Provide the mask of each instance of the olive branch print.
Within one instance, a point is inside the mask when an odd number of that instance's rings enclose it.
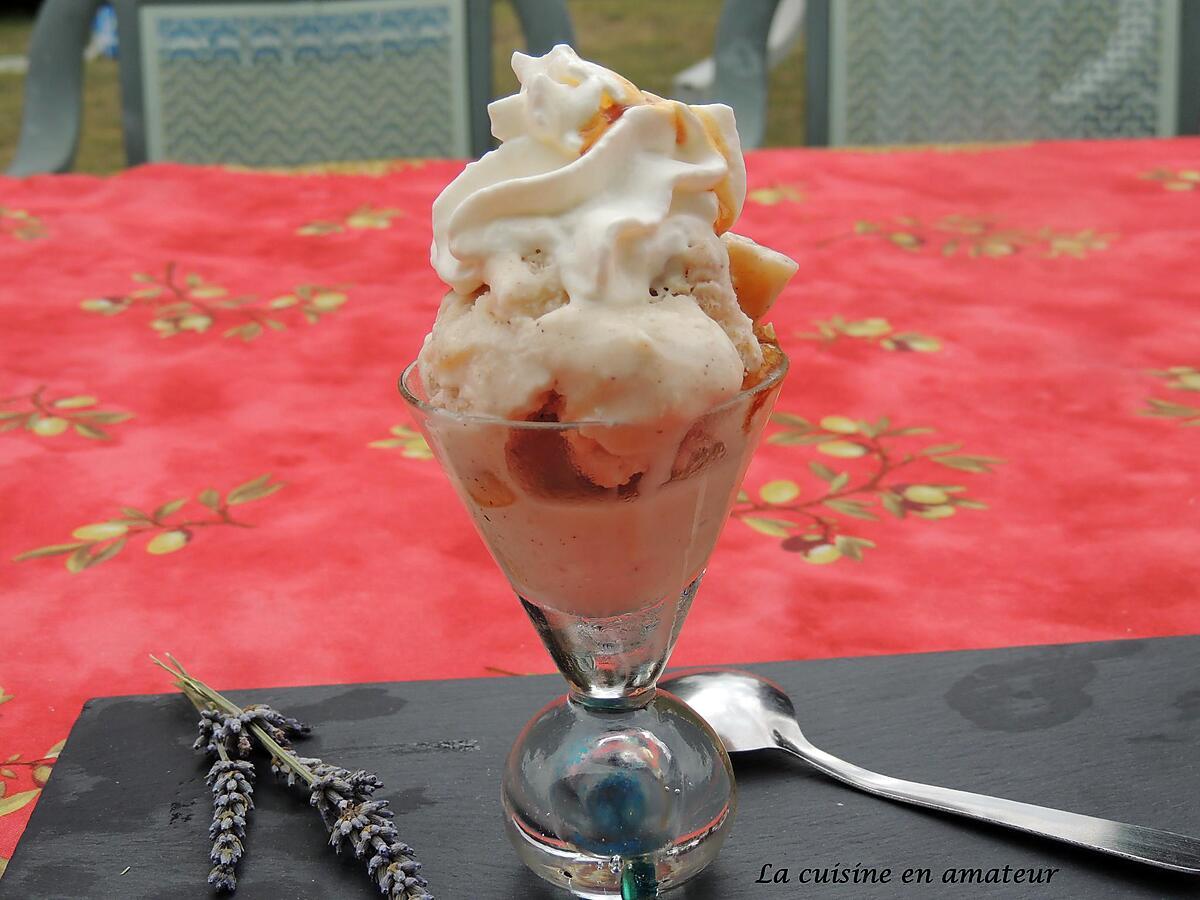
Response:
[[[1178,192],[1200,190],[1200,170],[1173,170],[1161,167],[1140,174],[1139,178],[1160,183],[1164,190]]]
[[[423,436],[413,428],[402,425],[395,425],[390,430],[392,437],[370,442],[367,446],[378,449],[399,449],[403,457],[415,459],[433,459],[433,454]]]
[[[1146,399],[1147,407],[1140,411],[1142,415],[1180,420],[1179,424],[1186,427],[1200,427],[1200,407],[1153,397]],[[1166,370],[1150,372],[1151,374],[1166,381],[1166,387],[1177,390],[1196,392],[1200,393],[1200,369],[1189,366],[1175,366]]]
[[[356,209],[340,221],[317,220],[306,224],[296,230],[297,234],[303,236],[320,236],[342,232],[348,230],[371,230],[386,229],[391,226],[392,219],[403,216],[403,211],[396,208],[376,208],[369,205],[365,205]]]
[[[775,205],[782,202],[801,203],[805,201],[806,195],[803,186],[799,184],[775,183],[774,185],[749,191],[747,195],[747,199],[763,205]]]
[[[740,491],[731,514],[758,533],[781,539],[781,549],[799,554],[807,563],[826,564],[845,558],[861,562],[864,551],[876,547],[875,541],[845,532],[849,520],[876,521],[884,511],[897,519],[912,517],[931,520],[951,517],[961,509],[985,509],[986,505],[966,495],[966,486],[915,478],[895,478],[896,472],[920,461],[929,461],[949,469],[972,474],[987,473],[1003,462],[1000,458],[962,453],[959,443],[930,444],[915,451],[901,450],[896,446],[898,439],[935,433],[927,427],[894,427],[886,416],[872,422],[839,415],[825,416],[817,425],[795,414],[776,412],[771,421],[784,427],[768,436],[767,443],[783,446],[811,446],[819,453],[833,459],[871,461],[871,469],[857,476],[812,459],[807,465],[820,484],[819,489],[807,494],[797,481],[779,478],[760,487],[757,500],[745,491]]]
[[[1046,258],[1070,257],[1083,260],[1088,254],[1107,248],[1118,235],[1086,229],[1077,232],[1061,231],[1048,227],[1033,230],[1002,225],[992,217],[951,214],[928,224],[912,216],[897,216],[889,221],[859,221],[854,224],[853,235],[877,237],[906,252],[917,253],[932,250],[947,258],[961,254],[969,258],[1000,258],[1031,250]]]
[[[282,331],[287,329],[286,317],[297,312],[310,324],[316,324],[323,315],[337,311],[349,299],[342,288],[307,284],[296,286],[292,292],[263,302],[253,295],[232,296],[226,287],[207,281],[194,271],[181,277],[176,262],[167,264],[162,274],[134,273],[132,279],[142,285],[126,294],[85,299],[79,305],[86,311],[107,316],[114,316],[136,307],[149,307],[155,314],[149,326],[165,339],[186,332],[205,333],[218,322],[227,326],[221,333],[223,338],[238,338],[249,343],[270,330]]]
[[[65,739],[52,746],[43,756],[23,761],[21,753],[12,754],[0,762],[0,816],[16,811],[34,798],[49,778],[51,770],[65,743]],[[37,787],[36,789],[6,796],[8,786],[7,781],[17,780],[19,768],[28,769],[30,777]]]
[[[148,512],[129,506],[120,507],[120,515],[104,521],[82,525],[71,532],[75,541],[32,549],[14,557],[14,562],[63,555],[67,556],[65,563],[67,570],[74,574],[112,559],[124,549],[130,538],[151,535],[144,549],[152,555],[165,555],[182,549],[192,541],[196,530],[216,526],[251,528],[255,526],[234,518],[231,508],[270,496],[285,486],[284,482],[272,482],[270,474],[264,474],[229,491],[223,496],[213,488],[206,488],[193,499],[204,510],[203,514],[193,506],[184,511],[193,500],[190,496],[171,500]]]
[[[849,321],[836,314],[827,320],[817,320],[813,321],[816,331],[797,334],[801,339],[832,343],[844,337],[873,343],[887,351],[932,353],[942,350],[942,343],[938,338],[914,332],[896,332],[888,319],[876,317]]]
[[[46,237],[48,232],[40,219],[27,211],[0,206],[0,234],[6,234],[18,240],[30,241]]]
[[[42,385],[30,394],[0,398],[0,433],[22,428],[41,437],[53,437],[72,429],[81,436],[95,440],[111,440],[111,435],[99,426],[120,423],[132,418],[132,413],[92,409],[98,402],[97,398],[89,395],[74,395],[51,399],[46,396],[47,386]]]
[[[0,760],[0,817],[17,812],[35,800],[49,779],[53,767],[65,743],[65,738],[52,745],[43,755],[24,760],[21,753],[14,753]],[[13,696],[0,687],[0,705],[12,700]],[[17,787],[21,781],[34,786],[23,790],[10,792],[10,787]],[[8,863],[4,857],[0,856],[0,876]],[[19,773],[21,769],[27,771],[28,779],[22,779]]]

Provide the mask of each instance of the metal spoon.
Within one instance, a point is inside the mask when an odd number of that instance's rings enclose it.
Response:
[[[893,778],[855,766],[813,746],[801,732],[791,700],[781,687],[765,678],[745,671],[715,669],[682,673],[663,679],[661,686],[690,705],[716,731],[729,753],[776,748],[791,753],[828,775],[860,790],[894,800],[960,815],[1171,870],[1200,875],[1200,838],[983,795]]]

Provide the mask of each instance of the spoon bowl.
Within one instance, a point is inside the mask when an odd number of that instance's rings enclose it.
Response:
[[[780,685],[762,676],[739,670],[711,668],[690,671],[664,678],[659,685],[682,699],[712,727],[729,753],[780,748],[775,734],[799,732],[794,706],[790,698]]]

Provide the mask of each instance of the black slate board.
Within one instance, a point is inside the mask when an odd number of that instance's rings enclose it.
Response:
[[[793,694],[805,732],[818,746],[885,773],[1196,834],[1200,829],[1200,636],[1048,647],[750,665],[778,680]],[[974,823],[894,804],[851,791],[782,756],[758,754],[736,760],[742,802],[732,835],[717,863],[674,898],[693,900],[788,897],[1200,897],[1200,878],[1173,875]],[[230,692],[239,702],[264,701],[319,726],[304,750],[346,766],[377,770],[386,782],[403,837],[417,847],[438,900],[553,900],[562,897],[521,868],[503,835],[498,798],[499,773],[509,747],[526,718],[563,688],[557,676],[319,687]],[[195,715],[179,695],[95,699],[86,703],[0,887],[3,900],[54,898],[206,898],[208,794],[200,779],[206,766],[190,748]],[[309,900],[376,897],[358,863],[333,858],[315,812],[260,769],[257,804],[237,896],[246,900]],[[1056,870],[1048,884],[943,884],[945,869],[1006,867]],[[857,865],[894,869],[890,884],[805,885],[797,882],[801,868]],[[790,884],[756,883],[765,864],[789,868]],[[933,884],[902,884],[902,872],[911,866],[931,869]]]

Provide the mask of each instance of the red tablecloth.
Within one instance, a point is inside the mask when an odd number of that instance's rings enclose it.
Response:
[[[552,670],[548,658],[408,420],[394,383],[431,322],[442,290],[428,263],[430,201],[461,164],[434,161],[290,176],[156,165],[104,179],[76,175],[0,181],[0,584],[0,858],[9,854],[80,704],[88,696],[169,689],[146,655],[168,649],[219,687],[451,677]],[[1170,140],[873,152],[763,151],[749,157],[751,195],[738,230],[794,255],[802,268],[773,317],[794,369],[674,658],[677,663],[765,660],[1200,632],[1200,407],[1200,140]]]

